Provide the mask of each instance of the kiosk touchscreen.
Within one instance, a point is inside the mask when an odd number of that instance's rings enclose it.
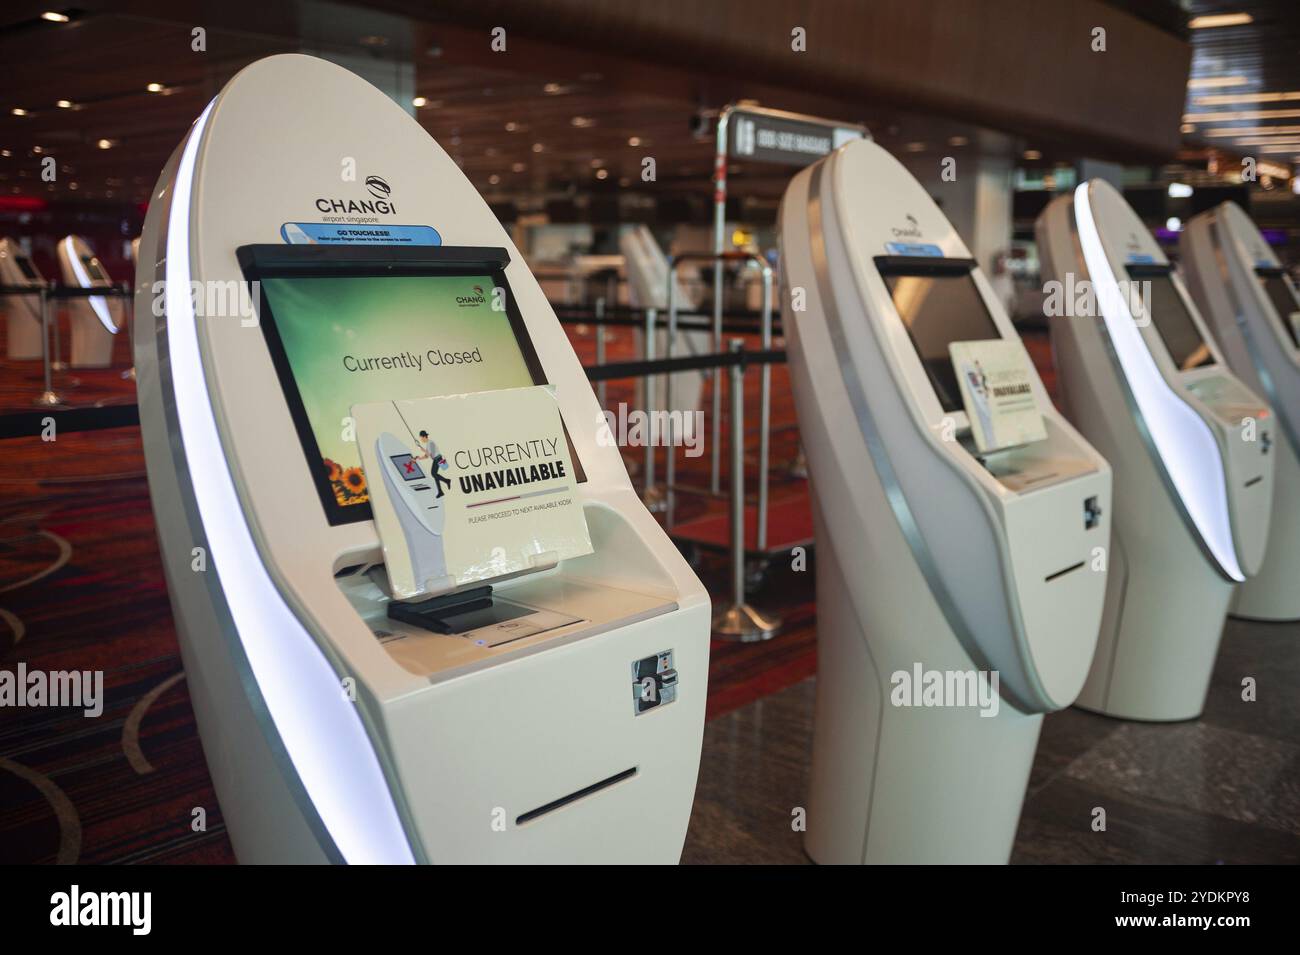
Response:
[[[43,355],[42,338],[41,300],[38,295],[28,294],[0,295],[7,317],[7,357],[12,360],[40,359]],[[0,237],[0,286],[38,289],[46,284],[31,258],[14,239]]]
[[[708,594],[637,497],[617,449],[596,439],[602,417],[582,367],[540,289],[489,208],[451,159],[402,108],[347,70],[314,57],[283,54],[242,70],[205,109],[163,171],[146,218],[136,296],[135,351],[149,480],[184,663],[205,753],[236,854],[244,862],[676,862],[693,802],[704,716],[710,613]],[[550,383],[572,448],[577,492],[595,552],[413,603],[391,601],[367,487],[399,472],[365,473],[347,410],[362,403],[514,388]],[[163,280],[165,316],[153,315],[153,284]]]
[[[807,850],[816,862],[1005,862],[1009,857],[1043,714],[1071,704],[1087,673],[1101,617],[1111,510],[1109,464],[1053,409],[1016,331],[963,242],[922,186],[880,145],[864,140],[849,143],[794,177],[781,206],[783,286],[792,297],[786,326],[793,388],[809,464],[817,539],[818,670]],[[999,361],[974,377],[995,380],[994,400],[1014,399],[1031,439],[982,450],[975,440],[953,356],[955,351]]]
[[[1226,203],[1192,218],[1180,237],[1182,269],[1190,293],[1233,374],[1270,404],[1275,414],[1275,484],[1267,547],[1259,573],[1238,587],[1229,610],[1237,616],[1272,621],[1300,619],[1300,452],[1300,304],[1295,285],[1250,217],[1236,204]]]
[[[1079,705],[1113,716],[1149,720],[1190,720],[1201,713],[1232,589],[1258,571],[1264,553],[1272,496],[1274,419],[1267,405],[1229,371],[1222,355],[1158,244],[1119,192],[1103,180],[1093,180],[1054,200],[1041,215],[1035,228],[1049,306],[1051,334],[1063,410],[1114,466],[1117,483],[1115,533],[1101,637]]]
[[[71,331],[70,366],[82,368],[103,368],[111,363],[114,337],[123,323],[121,319],[123,306],[118,298],[93,296],[65,300]],[[58,243],[57,250],[62,281],[65,285],[77,288],[111,287],[113,283],[99,260],[85,240],[70,234]]]

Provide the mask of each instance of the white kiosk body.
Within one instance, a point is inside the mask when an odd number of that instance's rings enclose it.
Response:
[[[682,848],[694,794],[705,710],[710,611],[709,595],[638,499],[616,447],[596,439],[601,412],[572,348],[536,282],[489,208],[451,159],[401,108],[372,86],[336,65],[304,55],[281,55],[247,66],[205,109],[162,173],[145,221],[136,299],[135,350],[149,482],[188,682],[208,765],[240,861],[455,862],[676,862]],[[391,384],[392,400],[550,382],[568,430],[595,553],[504,580],[470,612],[448,609],[437,632],[390,618],[380,542],[363,496],[359,454],[343,435],[347,410],[313,422],[312,402],[373,400]],[[361,397],[348,357],[462,352],[479,348],[484,361],[426,368],[418,382],[385,369]],[[240,287],[258,281],[259,316],[195,311],[208,290]],[[504,293],[505,312],[486,306],[473,285]],[[154,282],[165,281],[165,318],[153,315]],[[434,601],[405,605],[435,616]],[[403,245],[355,245],[378,236]],[[495,615],[510,600],[508,626]]]
[[[792,383],[810,469],[817,542],[818,670],[807,850],[817,862],[1006,862],[1011,850],[1043,713],[1069,705],[1087,675],[1101,618],[1106,572],[1095,556],[1109,544],[1111,473],[1107,464],[1053,408],[1026,352],[1023,357],[1047,438],[983,455],[975,447],[948,351],[949,342],[1020,338],[969,251],[922,185],[878,144],[862,139],[849,143],[794,177],[781,206],[783,286],[792,299],[787,325]],[[968,683],[965,705],[908,705],[908,685],[920,696],[915,677],[973,681],[976,671],[996,671],[1002,693],[997,708],[976,706]]]
[[[103,368],[111,363],[114,337],[123,323],[124,305],[120,297],[93,297],[64,300],[71,333],[69,365],[80,368]],[[57,252],[63,285],[79,288],[111,287],[113,283],[92,249],[81,237],[69,235],[58,243]]]
[[[1270,621],[1300,619],[1300,304],[1295,287],[1259,230],[1239,206],[1226,202],[1189,220],[1180,239],[1182,266],[1188,289],[1229,367],[1240,380],[1269,402],[1277,419],[1275,430],[1275,483],[1268,543],[1259,573],[1238,587],[1229,610],[1237,616]]]
[[[1106,181],[1093,180],[1054,200],[1040,216],[1036,229],[1044,284],[1052,280],[1060,307],[1051,309],[1050,326],[1063,411],[1114,466],[1118,492],[1105,617],[1091,673],[1077,703],[1085,708],[1126,719],[1189,720],[1202,711],[1232,588],[1259,569],[1267,537],[1273,478],[1272,417],[1267,405],[1232,375],[1162,250],[1120,193]]]
[[[629,288],[629,298],[634,308],[656,308],[660,320],[667,321],[669,306],[669,262],[648,226],[637,224],[620,235],[619,246],[624,258]],[[672,409],[667,409],[667,392],[661,384],[656,392],[661,410],[695,411],[700,409],[705,375],[704,371],[689,371],[672,374]],[[679,331],[673,357],[693,356],[712,352],[712,333],[705,331],[695,330]],[[673,298],[678,311],[695,311],[699,298],[690,295],[679,275],[673,283]],[[655,355],[660,358],[668,357],[668,334],[666,329],[658,332],[655,339]]]
[[[7,357],[12,360],[39,359],[43,356],[41,306],[40,296],[35,295],[15,294],[1,296],[7,316]],[[31,258],[14,239],[0,237],[0,285],[38,289],[46,284]]]

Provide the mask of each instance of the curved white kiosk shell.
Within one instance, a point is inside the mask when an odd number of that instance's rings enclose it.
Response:
[[[1272,415],[1265,403],[1234,377],[1156,241],[1118,191],[1103,180],[1093,180],[1054,200],[1040,216],[1036,229],[1044,282],[1055,281],[1047,301],[1061,402],[1066,414],[1114,466],[1118,491],[1106,610],[1096,656],[1078,705],[1113,716],[1149,720],[1190,720],[1201,713],[1232,589],[1259,569],[1266,543],[1273,482]]]
[[[40,296],[35,295],[16,294],[1,296],[7,318],[7,357],[12,360],[41,359],[43,352]],[[15,240],[6,237],[0,239],[0,285],[37,289],[46,284],[31,258]]]
[[[1188,288],[1233,373],[1258,394],[1266,398],[1278,419],[1275,434],[1275,485],[1267,549],[1259,573],[1238,587],[1229,610],[1237,616],[1271,621],[1300,619],[1300,302],[1292,281],[1250,217],[1235,203],[1224,203],[1189,220],[1180,238],[1182,265]]]
[[[794,393],[810,469],[817,540],[818,674],[807,850],[815,862],[1005,862],[1009,857],[1043,714],[1071,704],[1088,671],[1101,618],[1106,572],[1094,557],[1109,544],[1111,476],[1108,464],[1055,412],[1010,321],[960,238],[921,185],[883,148],[866,140],[849,143],[793,178],[781,206],[783,287],[792,298],[786,325]],[[985,454],[976,450],[957,389],[948,342],[992,339],[1014,342],[1021,353],[1047,438]],[[921,695],[914,677],[975,681],[974,671],[997,671],[1002,692],[989,706],[965,705],[901,705]]]
[[[94,297],[63,299],[71,331],[70,366],[81,368],[103,368],[111,364],[114,336],[123,323],[124,305],[119,297]],[[75,235],[68,235],[58,243],[57,252],[63,285],[78,288],[111,287],[113,283],[97,257],[85,240]]]
[[[207,760],[235,850],[241,861],[452,862],[677,861],[693,801],[705,707],[710,611],[708,595],[631,487],[617,448],[596,440],[600,411],[575,354],[536,282],[486,204],[450,158],[402,109],[362,79],[327,62],[299,54],[262,59],[239,73],[204,111],[165,168],[145,220],[136,300],[135,351],[150,487],[188,681]],[[280,378],[269,343],[275,323],[264,283],[258,322],[240,314],[195,314],[190,291],[242,283],[250,267],[289,276],[292,283],[337,279],[338,297],[315,298],[302,317],[319,316],[322,340],[334,333],[334,301],[360,292],[387,303],[394,281],[488,269],[507,292],[511,327],[507,350],[533,354],[532,378],[552,383],[585,481],[577,486],[596,552],[496,584],[495,594],[578,620],[510,640],[430,633],[389,619],[375,525],[331,507],[325,468],[304,454],[308,432],[296,427],[290,404]],[[316,231],[332,234],[398,233],[437,245],[289,245]],[[651,706],[638,697],[637,673],[647,663],[681,682]],[[450,326],[411,322],[409,346],[434,348]],[[165,320],[153,315],[154,282],[165,281]],[[372,355],[393,342],[367,342],[362,318],[356,348]]]

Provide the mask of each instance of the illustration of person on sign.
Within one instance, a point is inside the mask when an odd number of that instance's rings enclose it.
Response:
[[[421,429],[418,439],[423,453],[419,457],[430,460],[430,471],[436,483],[437,497],[442,498],[445,493],[444,487],[449,490],[453,481],[443,473],[449,469],[449,464],[444,456],[438,450],[436,443],[432,442],[427,431]]]

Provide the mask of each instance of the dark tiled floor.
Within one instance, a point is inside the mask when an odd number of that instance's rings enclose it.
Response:
[[[1204,714],[1198,721],[1169,724],[1124,722],[1073,709],[1046,717],[1011,861],[1018,863],[1300,863],[1300,689],[1300,624],[1272,625],[1229,620]],[[800,834],[791,828],[792,809],[805,805],[815,680],[811,678],[710,722],[706,727],[699,785],[683,863],[805,863]],[[1249,676],[1256,681],[1256,702],[1242,700],[1242,681]],[[1091,826],[1096,806],[1106,810],[1106,832],[1094,832]]]

